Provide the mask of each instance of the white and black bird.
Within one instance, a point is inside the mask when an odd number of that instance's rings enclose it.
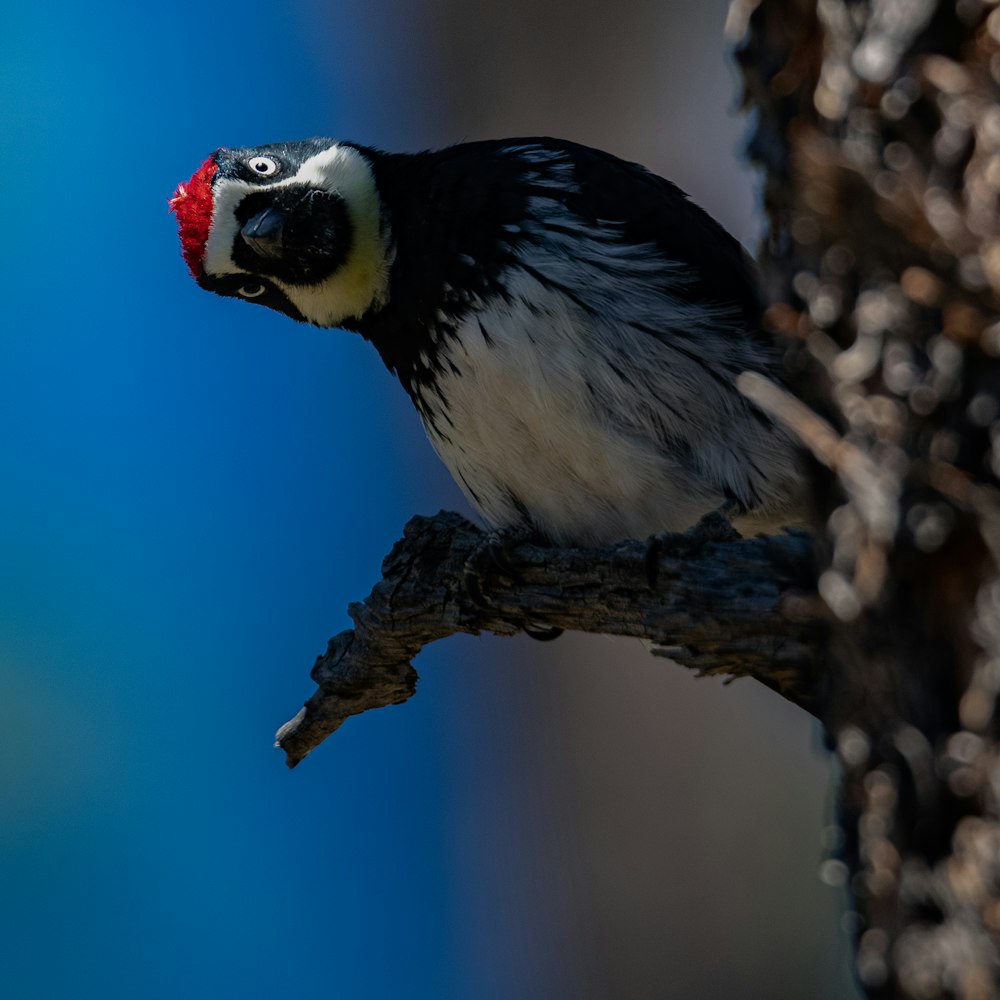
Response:
[[[781,524],[798,498],[800,478],[794,448],[785,434],[741,395],[734,384],[743,370],[773,375],[779,358],[759,326],[759,302],[752,266],[737,241],[669,181],[606,153],[549,137],[473,142],[431,152],[392,154],[348,142],[320,139],[216,151],[170,201],[179,221],[183,255],[200,286],[222,295],[243,298],[313,324],[356,331],[371,341],[412,398],[435,449],[490,528],[561,545],[596,545],[690,527],[704,514],[726,506],[741,524],[760,529]]]

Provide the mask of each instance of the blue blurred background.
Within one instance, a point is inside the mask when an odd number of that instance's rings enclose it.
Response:
[[[352,720],[293,774],[286,770],[270,736],[310,692],[309,666],[376,578],[380,561],[411,514],[465,506],[425,442],[414,412],[373,351],[354,336],[296,326],[280,315],[201,293],[185,273],[165,199],[215,147],[327,134],[403,150],[501,134],[559,134],[641,160],[680,183],[750,246],[758,234],[753,177],[738,163],[734,81],[722,36],[725,2],[371,0],[80,5],[7,5],[0,47],[0,129],[6,149],[0,359],[0,995],[6,998],[263,997],[284,993],[353,998],[851,997],[839,894],[820,883],[829,772],[810,721],[761,688],[697,680],[631,644],[571,635],[546,648],[523,640],[453,639],[420,655],[420,693],[409,704]]]

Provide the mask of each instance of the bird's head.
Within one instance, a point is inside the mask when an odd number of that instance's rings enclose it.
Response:
[[[283,312],[296,319],[330,327],[382,305],[386,295],[390,257],[389,243],[370,161],[357,147],[325,138],[240,149],[220,148],[207,159],[188,182],[180,184],[169,203],[178,220],[182,253],[192,274],[201,286],[220,295],[242,298]]]

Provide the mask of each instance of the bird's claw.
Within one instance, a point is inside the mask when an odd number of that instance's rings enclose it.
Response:
[[[664,554],[671,554],[681,558],[695,556],[707,543],[733,541],[741,537],[728,518],[732,510],[731,506],[725,506],[704,516],[694,525],[684,532],[666,532],[650,536],[648,540],[644,560],[647,582],[651,589],[655,589],[658,582],[660,562]]]
[[[492,610],[494,606],[483,591],[483,581],[503,576],[515,584],[523,580],[512,552],[516,546],[530,537],[527,533],[516,530],[493,530],[486,533],[483,539],[466,559],[463,569],[463,580],[466,591],[474,604],[486,610]]]
[[[490,530],[467,558],[463,568],[463,581],[465,590],[473,604],[485,611],[494,612],[497,608],[484,592],[483,581],[491,581],[499,576],[516,585],[523,582],[523,575],[513,552],[518,545],[535,539],[535,534],[529,526],[500,530]],[[522,627],[526,634],[539,641],[550,641],[562,634],[563,629],[539,625]]]

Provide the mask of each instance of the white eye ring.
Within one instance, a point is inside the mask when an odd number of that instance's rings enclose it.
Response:
[[[279,164],[273,159],[263,156],[256,156],[248,159],[247,163],[252,172],[260,176],[274,176],[279,170]]]
[[[261,296],[266,290],[266,286],[260,283],[255,284],[250,284],[242,286],[238,289],[238,294],[244,298],[251,299]]]

